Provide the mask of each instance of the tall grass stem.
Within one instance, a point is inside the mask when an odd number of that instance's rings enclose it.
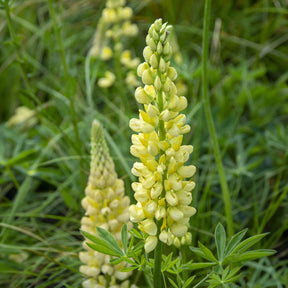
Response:
[[[225,212],[227,220],[227,225],[228,235],[230,239],[234,232],[232,212],[230,195],[228,186],[223,165],[222,161],[215,127],[212,115],[211,108],[208,96],[208,59],[209,33],[210,12],[211,8],[211,0],[206,0],[205,3],[204,16],[203,29],[202,52],[202,94],[206,119],[208,126],[210,135],[212,142],[216,163],[219,174],[222,193],[224,204]]]

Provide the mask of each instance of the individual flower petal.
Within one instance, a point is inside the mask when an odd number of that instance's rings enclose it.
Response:
[[[148,236],[146,240],[145,241],[144,248],[146,253],[149,253],[155,249],[157,244],[158,240],[156,236]]]

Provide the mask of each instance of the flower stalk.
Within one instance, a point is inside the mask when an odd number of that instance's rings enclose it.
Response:
[[[124,182],[118,178],[115,170],[113,161],[109,154],[109,150],[107,146],[101,126],[95,119],[92,124],[91,137],[91,159],[89,180],[85,192],[86,196],[82,199],[82,205],[86,212],[81,222],[81,230],[97,236],[96,227],[101,227],[112,233],[121,246],[121,228],[125,222],[131,227],[128,210],[129,206],[129,198],[124,195]],[[86,245],[86,240],[83,244],[85,251],[79,253],[79,258],[83,264],[80,268],[80,272],[90,278],[83,281],[82,285],[84,288],[101,287],[129,288],[129,280],[126,280],[132,272],[122,272],[121,269],[125,267],[123,262],[114,266],[110,262],[111,257],[100,253],[93,250]]]
[[[135,92],[137,102],[144,105],[144,110],[139,109],[139,119],[134,118],[130,120],[130,128],[138,134],[132,135],[132,145],[130,150],[132,155],[139,158],[141,162],[134,163],[132,173],[140,180],[131,184],[135,193],[134,196],[137,201],[137,205],[131,205],[129,209],[131,221],[138,223],[138,228],[147,235],[144,247],[147,254],[154,250],[154,287],[162,287],[161,271],[162,251],[162,244],[173,245],[177,247],[191,243],[192,235],[188,230],[190,217],[196,213],[196,209],[190,205],[192,200],[192,194],[195,184],[191,179],[197,169],[192,165],[184,166],[193,150],[193,145],[182,145],[183,135],[190,131],[190,126],[186,124],[186,118],[184,114],[179,113],[187,107],[187,99],[183,96],[178,96],[177,89],[174,83],[177,77],[177,71],[170,64],[172,50],[169,40],[169,26],[162,24],[162,19],[158,19],[150,26],[146,40],[146,46],[143,51],[145,62],[139,65],[137,70],[138,76],[142,78],[144,87],[138,87]]]

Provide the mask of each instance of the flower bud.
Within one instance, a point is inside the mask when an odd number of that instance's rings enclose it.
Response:
[[[133,13],[132,9],[129,7],[123,7],[121,10],[121,11],[120,15],[123,20],[128,20],[132,17]]]
[[[153,39],[154,38],[149,38],[148,43],[147,42],[148,46],[153,50],[151,51],[156,51],[157,47],[157,45]]]
[[[159,206],[156,211],[155,214],[155,219],[158,220],[162,219],[162,218],[166,217],[166,208],[163,206]]]
[[[155,249],[157,244],[158,240],[156,236],[148,236],[146,240],[145,241],[144,248],[146,253],[149,253]]]
[[[155,211],[156,211],[157,205],[155,201],[151,200],[152,201],[147,202],[145,206],[145,208],[147,211],[149,213],[154,215]]]
[[[156,89],[156,90],[160,91],[162,88],[162,83],[158,75],[157,74],[155,81],[154,80],[154,85]]]
[[[194,165],[190,165],[188,166],[183,166],[178,169],[177,172],[180,176],[182,176],[186,178],[190,178],[191,177],[195,174],[196,170],[196,167]]]
[[[139,228],[139,229],[143,231],[149,235],[151,235],[155,236],[157,233],[157,226],[153,220],[151,219],[146,219],[140,223]]]
[[[143,73],[146,69],[149,69],[149,65],[145,62],[143,63],[141,63],[137,68],[137,75],[140,77],[142,77]]]
[[[184,213],[179,209],[175,207],[173,207],[169,208],[168,216],[169,215],[174,221],[178,221],[180,220],[184,217]]]
[[[169,205],[174,206],[176,206],[178,203],[178,199],[176,193],[171,191],[167,191],[165,196],[166,200],[169,204]]]
[[[156,54],[152,54],[150,58],[149,57],[149,62],[152,68],[157,69],[158,67],[158,60]]]
[[[167,76],[172,80],[170,81],[175,81],[177,77],[177,72],[175,68],[171,67],[169,67],[167,71]]]
[[[162,230],[159,236],[159,238],[162,242],[166,244],[168,241],[168,239],[169,235],[167,231],[163,230]]]
[[[133,204],[129,208],[130,220],[133,222],[137,222],[142,221],[145,217],[144,211],[143,211],[142,207],[139,207]]]
[[[163,51],[163,46],[161,42],[159,41],[157,45],[157,49],[156,50],[159,55],[161,55]]]
[[[163,90],[168,93],[170,92],[172,88],[172,84],[173,84],[169,77],[167,77],[165,82],[164,85]]]
[[[175,247],[179,248],[181,246],[181,242],[180,242],[179,238],[175,237],[173,240],[173,243]]]
[[[153,26],[156,31],[159,32],[162,26],[162,19],[158,19],[154,22]]]
[[[152,74],[150,70],[151,69],[148,69],[144,70],[144,71],[142,75],[142,82],[147,85],[152,85],[154,81],[152,75],[150,74]]]
[[[163,189],[162,185],[159,183],[158,183],[152,187],[151,192],[151,198],[154,199],[155,199],[160,196]]]
[[[166,67],[167,69],[166,64],[166,63],[162,57],[161,56],[159,63],[159,70],[161,73],[165,73],[166,71]]]
[[[135,97],[138,103],[143,104],[147,104],[151,103],[151,98],[149,96],[142,87],[138,87],[135,92]]]
[[[153,52],[149,46],[146,46],[143,51],[143,55],[146,62],[149,63],[149,61],[152,55],[154,55]]]
[[[148,113],[149,117],[154,118],[158,116],[159,115],[159,111],[157,107],[151,104],[149,104],[147,110],[147,115]]]
[[[188,229],[186,225],[179,223],[177,224],[173,224],[171,227],[171,231],[173,235],[177,237],[181,237],[185,235]]]

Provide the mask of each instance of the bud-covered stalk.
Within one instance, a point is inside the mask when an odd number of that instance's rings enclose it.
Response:
[[[121,229],[124,223],[128,223],[131,227],[128,210],[129,206],[129,198],[124,195],[124,184],[122,180],[117,178],[113,161],[109,154],[109,150],[106,143],[101,125],[95,119],[92,124],[91,137],[91,154],[90,173],[88,183],[85,192],[86,196],[82,199],[82,205],[86,212],[81,222],[81,230],[85,231],[93,235],[97,236],[96,227],[101,227],[112,233],[121,246]],[[129,280],[124,281],[132,272],[121,272],[120,270],[125,267],[123,263],[116,265],[111,265],[110,262],[111,257],[97,252],[88,247],[84,241],[83,245],[86,251],[80,252],[79,257],[83,264],[80,268],[80,272],[90,278],[84,280],[82,284],[84,288],[105,287],[112,287],[124,288],[129,287]],[[110,279],[108,284],[106,279]]]
[[[138,84],[135,73],[136,68],[140,61],[138,58],[133,58],[132,52],[124,47],[124,39],[130,37],[135,37],[138,33],[137,25],[132,23],[133,12],[132,8],[128,7],[125,0],[106,0],[106,4],[99,19],[97,29],[93,38],[93,44],[89,52],[90,57],[100,59],[108,64],[108,61],[113,60],[115,65],[120,67],[121,74],[126,75],[125,81],[128,86],[135,88]],[[112,86],[119,77],[119,73],[116,71],[109,71],[105,69],[102,77],[97,81],[100,88],[108,88]],[[122,72],[123,68],[125,72]]]
[[[162,24],[162,20],[158,19],[151,25],[146,38],[146,46],[143,51],[145,62],[139,65],[137,70],[138,76],[142,78],[145,87],[138,87],[135,92],[135,98],[140,104],[144,104],[144,109],[139,111],[139,119],[130,119],[130,128],[137,133],[132,136],[131,154],[139,158],[141,162],[135,162],[131,172],[139,178],[139,182],[133,183],[134,196],[137,201],[137,205],[131,205],[129,209],[131,221],[139,223],[139,229],[147,234],[145,249],[147,253],[154,250],[159,240],[168,245],[174,244],[177,248],[182,244],[190,244],[192,236],[188,231],[190,217],[196,213],[196,209],[190,205],[192,200],[191,192],[194,188],[195,184],[191,179],[197,169],[192,165],[184,166],[193,150],[192,145],[182,145],[183,135],[190,131],[190,126],[186,124],[186,115],[178,113],[187,107],[187,98],[177,95],[177,89],[174,83],[177,77],[177,71],[169,65],[172,51],[168,38],[169,33],[167,23]]]

